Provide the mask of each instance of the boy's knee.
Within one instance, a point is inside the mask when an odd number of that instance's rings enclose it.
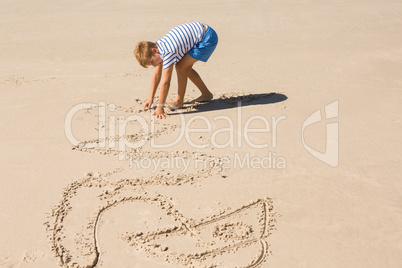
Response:
[[[188,66],[185,66],[182,62],[178,62],[176,65],[176,71],[179,72],[187,72],[188,68]]]

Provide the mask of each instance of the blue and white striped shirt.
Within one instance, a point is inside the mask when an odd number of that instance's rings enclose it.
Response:
[[[199,22],[195,22],[181,25],[176,27],[171,30],[161,39],[156,42],[163,62],[163,68],[165,69],[176,63],[180,61],[186,53],[192,49],[194,45],[202,41],[205,33],[204,31],[203,24]]]

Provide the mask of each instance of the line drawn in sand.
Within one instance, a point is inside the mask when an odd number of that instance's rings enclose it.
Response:
[[[141,202],[153,205],[163,211],[164,217],[172,218],[172,224],[167,228],[146,232],[142,230],[135,232],[122,234],[121,238],[130,245],[145,251],[147,255],[157,257],[164,257],[168,263],[174,263],[194,267],[203,267],[203,262],[207,262],[218,256],[232,253],[239,249],[258,244],[260,248],[258,253],[249,264],[243,267],[258,267],[269,255],[268,246],[266,239],[274,228],[274,223],[276,219],[276,214],[272,212],[272,201],[269,197],[259,199],[234,210],[227,208],[221,212],[197,221],[183,216],[175,207],[169,198],[157,193],[151,194],[143,187],[139,179],[123,179],[113,183],[109,182],[108,174],[97,176],[89,176],[79,181],[72,183],[63,193],[64,198],[54,210],[52,216],[56,220],[53,228],[47,223],[48,230],[51,234],[52,249],[63,267],[97,267],[100,263],[102,251],[98,235],[102,219],[108,211],[120,205],[131,202]],[[95,196],[100,203],[94,210],[92,216],[81,230],[85,230],[78,234],[86,242],[83,248],[78,250],[74,248],[71,237],[66,236],[72,232],[63,225],[73,223],[67,218],[72,211],[72,200],[77,194],[79,190],[85,188],[102,192]]]
[[[52,211],[50,216],[51,220],[45,224],[49,233],[52,250],[59,261],[61,267],[90,268],[102,266],[102,244],[99,238],[99,232],[102,228],[102,220],[113,209],[131,204],[139,204],[149,205],[156,208],[165,222],[158,225],[156,229],[127,230],[120,233],[120,239],[141,252],[147,256],[162,259],[162,262],[174,263],[188,267],[219,267],[238,266],[240,265],[229,261],[239,249],[249,253],[247,261],[239,267],[251,268],[260,267],[270,254],[267,239],[273,229],[278,215],[273,212],[272,199],[266,197],[255,200],[236,209],[228,207],[219,212],[198,220],[186,217],[177,210],[172,199],[157,192],[150,193],[151,187],[156,186],[177,187],[183,184],[192,184],[215,174],[222,177],[222,170],[215,167],[220,164],[217,156],[217,162],[205,169],[199,170],[192,173],[174,175],[169,172],[161,172],[146,179],[142,178],[121,178],[113,181],[112,176],[119,176],[123,168],[104,174],[97,174],[90,173],[83,179],[70,183],[63,191],[61,201]],[[183,157],[191,158],[198,157],[210,158],[210,156],[185,151],[178,153]],[[163,157],[162,151],[150,152],[145,151],[138,155],[153,153],[155,158]],[[111,149],[97,149],[100,153],[111,154],[117,154]],[[82,221],[76,220],[81,209],[87,217]],[[76,146],[71,149],[77,150]]]
[[[140,232],[122,235],[122,239],[131,245],[145,250],[149,255],[164,255],[166,260],[170,262],[174,262],[185,265],[193,265],[198,262],[196,267],[200,267],[207,258],[213,258],[219,255],[236,251],[237,249],[247,247],[253,244],[261,244],[259,252],[251,262],[245,266],[249,268],[256,267],[263,263],[269,254],[268,245],[266,239],[274,227],[273,225],[275,214],[271,213],[272,209],[272,200],[268,198],[263,198],[245,205],[240,208],[230,212],[225,212],[220,215],[215,215],[202,219],[198,223],[190,219],[183,218],[181,214],[173,216],[179,220],[179,225],[169,228],[146,234]],[[260,212],[259,218],[257,227],[255,223],[248,225],[236,218],[247,210],[255,210]],[[190,253],[186,253],[172,252],[171,247],[178,247],[175,241],[179,237],[181,242],[180,247],[184,252],[184,248],[191,247],[192,240],[197,241],[195,251]],[[190,237],[194,239],[183,240],[183,236]],[[238,228],[241,232],[236,232]]]

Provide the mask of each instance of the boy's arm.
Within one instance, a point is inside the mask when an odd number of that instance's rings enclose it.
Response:
[[[163,64],[156,66],[152,77],[151,86],[150,96],[148,100],[145,102],[144,107],[145,108],[151,108],[155,94],[160,82],[162,74]]]
[[[164,70],[163,77],[163,79],[161,87],[159,100],[158,105],[154,113],[152,114],[155,114],[157,118],[166,118],[168,115],[164,113],[164,108],[163,108],[166,102],[167,97],[170,86],[171,79],[173,71],[174,65],[172,64],[171,66]]]

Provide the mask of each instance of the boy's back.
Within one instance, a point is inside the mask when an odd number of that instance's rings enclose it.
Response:
[[[187,52],[191,50],[194,45],[202,41],[205,32],[203,27],[203,23],[198,22],[180,25],[176,27],[168,32],[165,36],[156,42],[160,52],[163,62],[163,68],[165,69],[176,63],[180,61]]]

